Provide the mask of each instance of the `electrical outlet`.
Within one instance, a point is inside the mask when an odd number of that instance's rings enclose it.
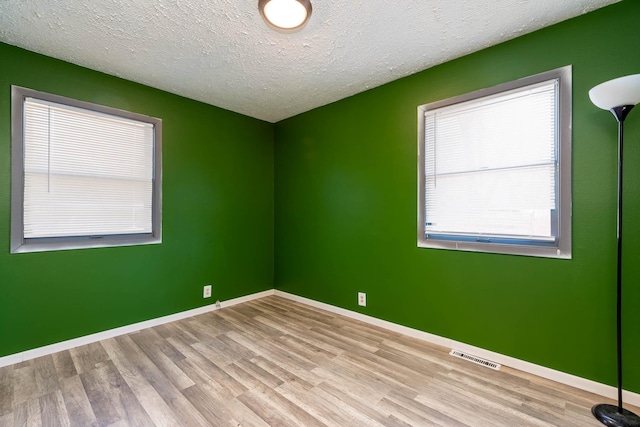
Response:
[[[366,306],[366,293],[362,292],[358,292],[358,305],[361,306]]]
[[[212,294],[212,285],[209,284],[204,286],[203,294],[203,298],[210,298]]]

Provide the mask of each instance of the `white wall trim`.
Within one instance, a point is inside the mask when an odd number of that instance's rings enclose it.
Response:
[[[586,391],[591,392],[610,399],[617,400],[617,388],[556,370],[491,351],[422,331],[383,320],[356,312],[281,291],[276,290],[274,295],[357,320],[444,347],[464,351],[509,367]],[[623,389],[623,401],[632,405],[640,407],[640,394],[629,391]]]
[[[24,351],[6,356],[0,357],[0,367],[18,363],[65,350],[133,332],[171,322],[202,314],[238,304],[272,295],[276,292],[273,289],[249,295],[236,298],[222,302],[219,309],[215,303],[197,308],[165,316],[104,331],[49,345]]]
[[[172,322],[250,301],[273,295],[301,303],[409,336],[434,344],[467,352],[509,367],[612,399],[617,400],[617,389],[614,387],[494,352],[453,340],[349,310],[277,290],[273,289],[221,302],[219,309],[215,303],[197,308],[129,325],[96,333],[73,339],[5,356],[0,357],[0,367],[18,363],[65,350],[167,323]],[[623,400],[632,405],[640,407],[640,394],[629,391],[623,390]]]

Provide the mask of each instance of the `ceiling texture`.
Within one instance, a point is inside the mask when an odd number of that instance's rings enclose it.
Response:
[[[269,28],[258,13],[258,0],[0,0],[0,41],[266,121],[276,122],[464,55],[619,1],[609,0],[312,0],[313,12],[307,25],[296,33],[280,33]]]

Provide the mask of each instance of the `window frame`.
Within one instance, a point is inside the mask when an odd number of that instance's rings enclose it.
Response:
[[[162,243],[162,123],[161,119],[106,106],[12,85],[11,90],[11,130],[12,134],[11,175],[11,232],[10,253],[20,253],[110,247],[156,244]],[[72,107],[152,124],[154,129],[152,201],[152,232],[137,234],[112,234],[106,235],[30,238],[24,238],[24,186],[25,182],[24,159],[24,104],[27,97],[65,105]]]
[[[571,196],[572,186],[571,182],[572,94],[572,66],[568,65],[563,67],[454,97],[418,106],[418,234],[417,247],[428,248],[506,254],[553,258],[571,259],[571,213],[572,207]],[[479,235],[476,242],[469,238],[455,238],[444,236],[430,238],[426,236],[425,229],[426,196],[425,161],[425,113],[432,110],[495,95],[516,89],[554,79],[558,80],[557,136],[558,168],[556,191],[558,199],[558,237],[553,245],[535,245],[516,240],[509,243],[502,240],[491,242]]]

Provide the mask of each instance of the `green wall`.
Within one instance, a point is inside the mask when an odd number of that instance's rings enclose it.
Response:
[[[589,103],[587,89],[610,78],[640,72],[636,23],[640,15],[640,1],[626,1],[447,63],[273,125],[0,43],[0,243],[0,347],[0,356],[13,353],[267,289],[276,288],[608,384],[615,384],[615,279],[616,133],[614,117]],[[416,248],[417,106],[570,64],[573,68],[573,260],[561,260]],[[157,245],[9,255],[10,203],[10,88],[13,84],[163,118],[163,244]],[[625,271],[625,388],[640,392],[640,367],[635,361],[640,350],[640,268],[640,167],[640,111],[631,111],[626,128]],[[356,292],[368,292],[368,307],[356,306]],[[202,300],[202,285],[213,283],[213,299]]]
[[[213,303],[217,299],[225,300],[273,288],[273,125],[214,107],[0,43],[0,243],[0,356]],[[163,118],[163,243],[158,245],[19,254],[9,255],[10,205],[10,85],[16,85]],[[202,299],[202,287],[208,283],[213,284],[213,298]]]
[[[611,78],[640,72],[639,35],[640,1],[628,0],[430,69],[278,123],[275,132],[275,281],[278,289],[418,329],[590,379],[615,385],[616,123],[612,115],[593,106],[588,99],[588,88]],[[562,260],[417,248],[417,106],[560,67],[573,64],[573,259]],[[640,111],[631,111],[626,125],[626,177],[624,266],[624,322],[625,388],[640,393],[640,309],[640,220],[640,161]],[[357,307],[356,292],[367,292],[368,307]]]

